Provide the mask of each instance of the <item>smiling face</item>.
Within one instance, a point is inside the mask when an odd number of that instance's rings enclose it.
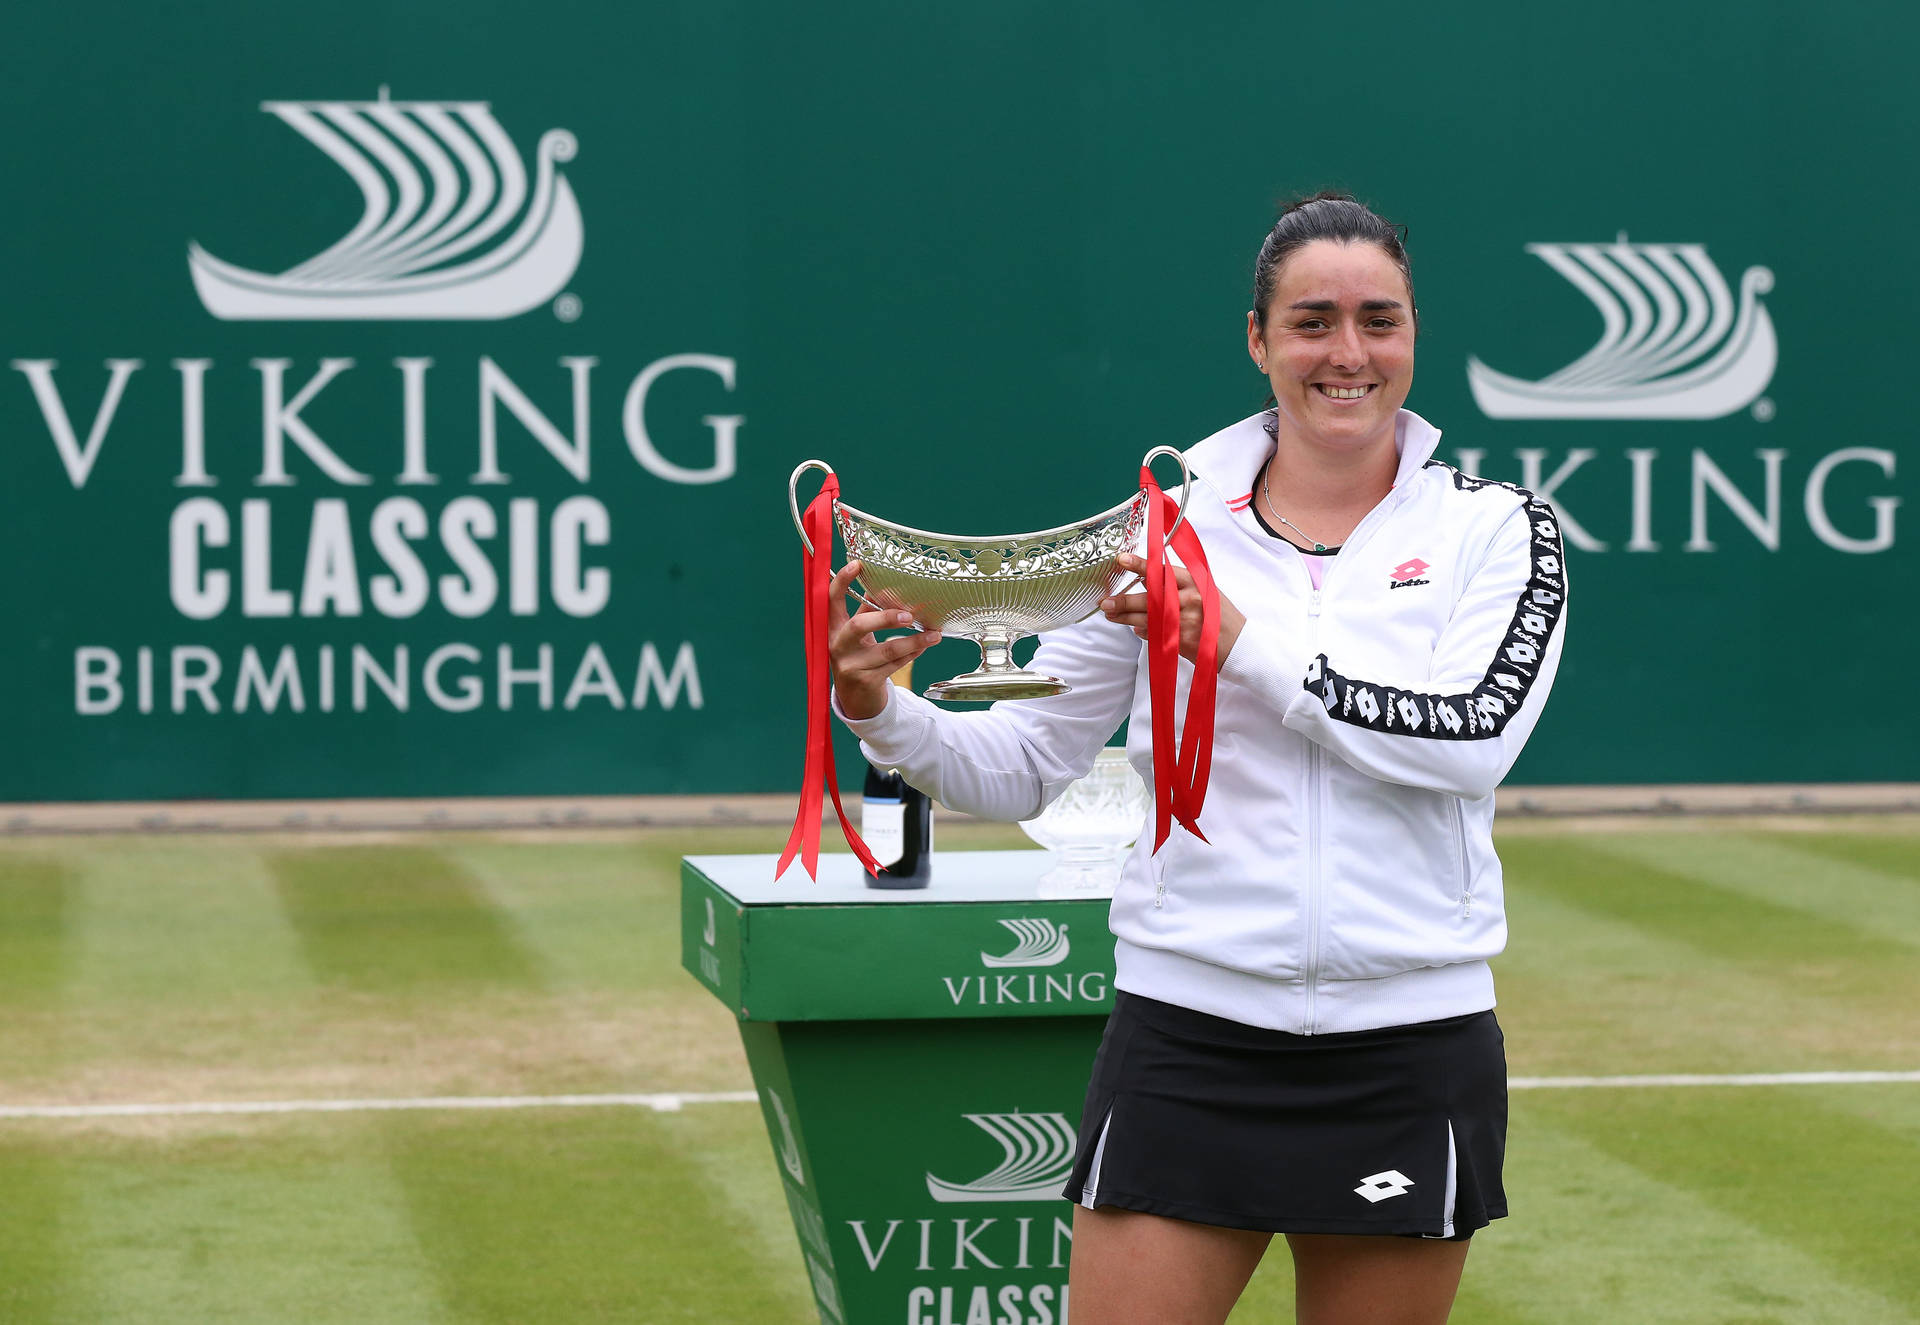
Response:
[[[1395,418],[1410,390],[1414,360],[1414,319],[1409,286],[1392,257],[1373,243],[1315,240],[1294,251],[1279,268],[1263,325],[1251,312],[1248,318],[1248,351],[1272,384],[1282,436],[1315,445],[1345,450],[1392,443]]]

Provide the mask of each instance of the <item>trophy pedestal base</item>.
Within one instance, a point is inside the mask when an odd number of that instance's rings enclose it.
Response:
[[[1072,688],[1058,678],[1023,669],[997,671],[978,671],[933,684],[923,693],[929,699],[967,702],[987,702],[1048,697],[1068,692]]]
[[[1119,879],[1124,848],[1100,854],[1114,857],[1093,863],[1082,863],[1069,860],[1055,865],[1040,877],[1037,887],[1038,895],[1044,899],[1111,899],[1115,893]]]

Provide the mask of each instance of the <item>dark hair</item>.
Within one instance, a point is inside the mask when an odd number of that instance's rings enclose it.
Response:
[[[1296,250],[1316,240],[1374,244],[1396,263],[1407,284],[1411,303],[1413,286],[1409,261],[1404,242],[1405,228],[1394,226],[1348,194],[1328,190],[1286,204],[1262,244],[1254,268],[1254,314],[1256,326],[1264,328],[1268,307],[1274,296],[1279,269]],[[1413,312],[1416,329],[1418,322],[1416,305]]]

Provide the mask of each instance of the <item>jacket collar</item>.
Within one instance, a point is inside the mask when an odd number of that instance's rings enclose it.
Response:
[[[1185,454],[1196,477],[1214,488],[1222,502],[1235,508],[1254,491],[1261,469],[1273,450],[1273,440],[1266,430],[1267,413],[1262,411],[1222,430],[1189,448]],[[1435,454],[1442,432],[1413,412],[1402,408],[1396,415],[1395,438],[1399,462],[1394,487],[1403,490]]]

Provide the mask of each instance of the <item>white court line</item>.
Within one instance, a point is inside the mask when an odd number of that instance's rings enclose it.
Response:
[[[1920,1083],[1920,1071],[1855,1071],[1758,1074],[1689,1075],[1651,1075],[1596,1077],[1522,1077],[1509,1079],[1509,1089],[1531,1089],[1633,1087],[1744,1086],[1897,1083]]]
[[[369,1099],[210,1102],[52,1106],[0,1106],[0,1119],[48,1118],[53,1119],[211,1115],[243,1115],[451,1109],[498,1110],[549,1107],[644,1107],[659,1112],[675,1112],[689,1104],[752,1102],[759,1096],[753,1091],[701,1093],[514,1096],[483,1097],[471,1096]]]
[[[444,1097],[29,1106],[0,1106],[0,1119],[69,1119],[211,1115],[254,1115],[421,1110],[504,1110],[533,1108],[638,1107],[671,1113],[693,1104],[756,1102],[756,1091],[726,1092],[690,1093]],[[1519,1077],[1509,1079],[1509,1089],[1618,1088],[1920,1083],[1920,1071],[1855,1071],[1760,1074]]]

